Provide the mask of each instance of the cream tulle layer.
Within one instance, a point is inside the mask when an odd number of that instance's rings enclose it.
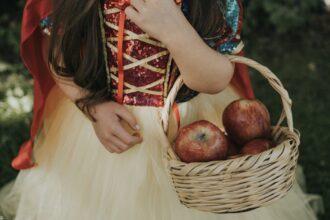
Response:
[[[271,206],[246,213],[222,215],[209,214],[189,209],[180,204],[175,192],[169,183],[162,161],[162,151],[168,147],[168,140],[162,130],[158,115],[159,109],[151,107],[128,107],[138,119],[145,142],[122,154],[111,154],[102,146],[95,135],[91,124],[76,108],[72,103],[63,97],[59,90],[55,87],[48,99],[43,128],[38,137],[35,147],[35,158],[38,163],[38,167],[20,172],[13,186],[2,200],[1,206],[6,215],[16,215],[16,220],[140,220],[263,220],[300,220],[315,219],[314,215],[307,203],[305,196],[297,186],[283,199]],[[216,122],[220,122],[221,109],[236,96],[232,89],[228,89],[219,95],[215,96],[201,95],[188,103],[180,104],[180,109],[183,125],[195,120],[204,118]],[[217,100],[217,105],[209,104],[215,102]]]

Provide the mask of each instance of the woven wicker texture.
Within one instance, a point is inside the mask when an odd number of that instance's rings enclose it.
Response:
[[[246,211],[267,205],[285,196],[292,186],[294,181],[298,155],[298,147],[300,143],[299,133],[293,128],[293,124],[291,108],[291,100],[287,92],[278,78],[266,67],[250,59],[238,56],[229,55],[228,58],[234,63],[242,63],[257,70],[262,76],[266,78],[271,87],[280,95],[282,101],[283,109],[282,113],[277,124],[272,130],[272,137],[277,146],[260,154],[252,156],[243,156],[238,158],[221,161],[215,161],[200,163],[184,163],[179,160],[172,148],[169,148],[164,155],[164,162],[167,168],[169,176],[181,202],[189,208],[194,208],[203,211],[218,213],[229,213]],[[167,131],[168,125],[169,114],[177,93],[183,83],[181,78],[178,79],[170,92],[163,111],[160,116],[163,123],[164,131]],[[287,127],[280,127],[285,118],[287,122]]]

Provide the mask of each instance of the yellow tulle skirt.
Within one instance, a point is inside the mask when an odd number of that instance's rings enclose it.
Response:
[[[164,134],[159,117],[160,108],[128,106],[139,122],[144,141],[140,144],[121,154],[111,154],[102,145],[97,138],[90,122],[61,92],[58,88],[54,87],[47,100],[43,124],[35,142],[34,155],[39,166],[32,169],[20,171],[15,181],[3,192],[0,200],[2,212],[7,216],[20,220],[186,220],[302,220],[317,219],[309,206],[305,195],[297,184],[286,197],[270,206],[244,213],[219,215],[188,209],[180,203],[174,190],[171,186],[162,161],[162,154],[169,145],[168,137]],[[199,119],[207,119],[221,127],[221,113],[226,105],[239,95],[230,87],[218,95],[200,95],[188,102],[179,105],[182,126]],[[175,130],[175,120],[171,117],[171,131]],[[174,136],[172,132],[170,139]]]

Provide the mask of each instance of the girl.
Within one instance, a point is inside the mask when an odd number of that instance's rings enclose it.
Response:
[[[222,110],[229,102],[242,96],[249,97],[253,95],[244,67],[240,65],[235,66],[221,53],[239,53],[242,48],[239,35],[241,26],[241,7],[238,1],[194,0],[181,2],[170,0],[99,1],[95,0],[58,0],[51,3],[31,0],[27,2],[23,19],[22,52],[23,59],[35,78],[35,117],[31,132],[32,139],[23,146],[12,166],[21,170],[12,189],[3,202],[2,209],[17,219],[59,220],[90,219],[140,220],[165,219],[297,219],[314,219],[315,217],[305,202],[304,196],[298,187],[285,198],[272,206],[241,214],[219,215],[192,210],[181,205],[171,185],[162,162],[162,155],[169,146],[169,139],[173,141],[175,130],[179,127],[203,118],[222,126],[220,120]],[[178,75],[182,77],[186,86],[180,92],[171,122],[171,132],[168,137],[164,133],[159,116],[167,95]],[[34,24],[41,21],[41,29]]]

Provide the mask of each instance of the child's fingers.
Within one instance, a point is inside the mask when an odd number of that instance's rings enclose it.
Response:
[[[100,139],[100,141],[105,148],[111,153],[121,153],[122,151],[119,147],[115,146],[111,141],[104,139]]]
[[[122,152],[127,150],[128,148],[129,150],[129,146],[122,141],[118,138],[117,137],[112,135],[110,138],[110,142],[114,145],[118,147]]]
[[[128,131],[125,130],[122,125],[118,122],[118,125],[116,125],[116,129],[115,129],[111,132],[122,141],[126,144],[130,146],[134,146],[136,144],[141,142],[143,140],[138,136],[134,136],[129,134]]]
[[[124,106],[120,106],[122,107],[117,108],[115,113],[116,113],[119,118],[125,121],[135,130],[139,130],[140,128],[138,124],[137,123],[136,119],[132,113]]]

